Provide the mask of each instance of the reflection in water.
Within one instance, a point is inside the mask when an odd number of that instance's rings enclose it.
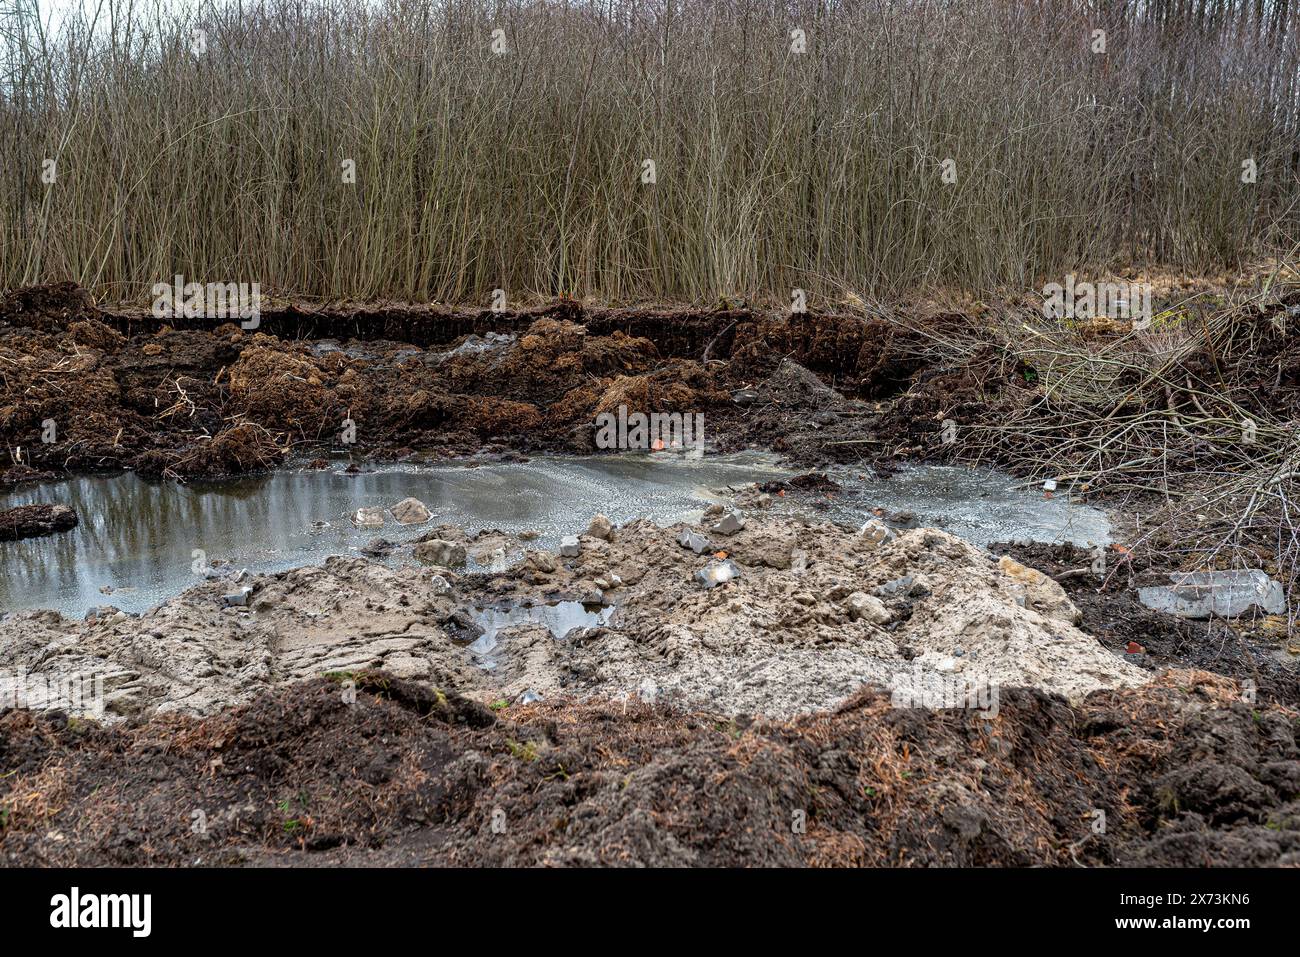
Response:
[[[1071,542],[1084,545],[1109,543],[1111,531],[1107,514],[1094,507],[1071,501],[1064,491],[1047,500],[1040,491],[1008,475],[983,468],[925,465],[908,465],[888,480],[867,476],[860,479],[856,473],[844,468],[832,470],[830,474],[855,494],[834,499],[825,513],[832,520],[859,522],[870,515],[863,506],[877,506],[889,513],[906,510],[914,513],[917,525],[941,528],[969,541],[984,545],[999,541]]]
[[[693,461],[674,456],[632,456],[589,459],[539,458],[526,463],[411,468],[395,467],[367,473],[297,471],[195,486],[146,481],[130,473],[111,477],[80,477],[0,494],[0,508],[33,502],[63,502],[75,508],[81,520],[77,529],[55,536],[0,544],[0,612],[48,606],[78,618],[94,605],[111,604],[128,611],[141,611],[199,581],[195,559],[222,560],[257,573],[321,562],[328,556],[351,553],[377,535],[401,542],[442,523],[515,532],[530,528],[541,533],[535,546],[556,549],[561,536],[581,530],[596,512],[605,512],[616,524],[644,516],[665,525],[692,516],[708,503],[706,488],[764,480],[783,475],[766,456],[750,455]],[[402,527],[390,520],[382,529],[356,529],[349,520],[353,510],[366,505],[390,506],[409,495],[423,500],[435,516],[429,525]]]

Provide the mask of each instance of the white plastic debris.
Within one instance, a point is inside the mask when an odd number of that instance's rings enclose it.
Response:
[[[740,569],[732,560],[712,560],[703,568],[696,571],[694,576],[695,581],[707,589],[715,587],[740,576]]]
[[[1171,585],[1139,588],[1139,600],[1149,608],[1186,618],[1201,619],[1216,615],[1222,617],[1237,617],[1256,607],[1268,614],[1281,614],[1287,609],[1283,586],[1258,570],[1169,574]]]

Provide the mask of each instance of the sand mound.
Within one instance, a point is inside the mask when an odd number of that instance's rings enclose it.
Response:
[[[598,698],[635,696],[722,713],[787,716],[834,707],[866,683],[890,688],[901,707],[973,707],[995,712],[1000,688],[1026,685],[1077,700],[1093,690],[1139,684],[1147,677],[1077,628],[1078,613],[1054,581],[936,530],[916,529],[882,545],[832,526],[772,519],[713,542],[740,570],[740,577],[709,590],[696,583],[695,572],[714,559],[677,544],[683,529],[709,536],[709,526],[662,528],[641,520],[606,537],[583,536],[577,557],[531,552],[523,563],[497,575],[456,574],[411,566],[392,568],[349,557],[269,576],[207,582],[139,617],[115,613],[76,623],[44,611],[0,619],[0,658],[37,676],[105,675],[107,711],[118,715],[153,709],[208,713],[280,684],[328,673],[379,667],[406,678],[455,687],[482,700],[513,699],[525,692]],[[478,636],[470,609],[550,603],[562,599],[600,600],[615,604],[609,624],[556,636],[536,621],[502,630],[490,670],[467,644]]]
[[[999,687],[1030,686],[1076,699],[1094,690],[1141,683],[1147,677],[1075,627],[1080,617],[1058,584],[1033,570],[1007,563],[945,532],[918,528],[882,545],[830,525],[806,525],[793,521],[763,521],[727,537],[708,533],[709,521],[696,529],[740,568],[740,577],[714,589],[700,587],[693,575],[713,558],[678,545],[679,531],[640,521],[615,532],[612,542],[583,536],[581,556],[551,568],[549,559],[533,560],[522,595],[536,600],[589,596],[615,576],[623,582],[604,593],[617,609],[609,625],[555,644],[539,668],[533,634],[517,653],[507,639],[500,670],[507,692],[549,684],[556,672],[571,691],[606,696],[643,692],[649,686],[661,699],[728,712],[788,715],[831,707],[867,683],[895,689],[901,701],[958,701],[972,692],[981,701]]]

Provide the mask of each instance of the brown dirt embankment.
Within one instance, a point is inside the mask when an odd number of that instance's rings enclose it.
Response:
[[[1245,704],[1237,683],[1201,672],[1173,672],[1146,686],[1093,694],[1075,709],[1036,690],[1010,690],[993,722],[969,710],[898,709],[879,691],[865,690],[833,712],[782,721],[735,719],[629,703],[553,701],[492,711],[449,690],[431,690],[377,673],[356,675],[354,688],[324,678],[279,689],[236,709],[203,719],[173,716],[106,728],[56,715],[0,712],[0,858],[10,865],[201,864],[717,865],[1262,866],[1300,863],[1300,774],[1294,711]]]
[[[684,312],[591,309],[566,301],[523,313],[460,312],[419,307],[323,307],[310,314],[295,306],[264,312],[257,330],[200,320],[159,321],[144,313],[99,310],[75,285],[64,284],[14,291],[0,299],[0,433],[9,452],[6,479],[16,481],[64,471],[124,468],[181,478],[210,477],[269,469],[290,457],[335,453],[379,459],[421,460],[477,452],[509,454],[536,450],[595,451],[596,415],[626,406],[628,412],[705,413],[713,447],[781,446],[788,432],[817,431],[840,420],[848,431],[871,410],[823,387],[815,410],[788,391],[780,377],[764,387],[776,367],[754,343],[775,320],[747,311]],[[804,316],[809,351],[816,352],[826,320]],[[757,384],[757,396],[736,402],[735,394]],[[744,346],[749,359],[733,364],[728,356]],[[758,426],[746,419],[761,411]]]
[[[1288,426],[1300,412],[1300,292],[1282,283],[1236,306],[1216,296],[1169,304],[1142,333],[1130,322],[1045,320],[1039,304],[1015,301],[951,312],[926,303],[890,311],[859,304],[839,312],[791,314],[725,306],[714,310],[600,309],[566,299],[517,313],[380,303],[267,306],[255,331],[200,318],[162,321],[139,309],[100,307],[72,283],[16,290],[0,298],[0,433],[9,451],[9,481],[43,472],[124,467],[185,478],[261,471],[295,454],[418,460],[477,452],[594,451],[595,415],[626,406],[630,412],[703,412],[711,448],[772,448],[802,463],[917,458],[993,461],[1018,473],[1063,477],[1075,494],[1158,488],[1186,476],[1286,464]]]

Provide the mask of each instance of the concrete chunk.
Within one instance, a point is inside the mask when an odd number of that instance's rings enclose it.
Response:
[[[690,549],[697,555],[712,551],[713,547],[711,542],[704,536],[690,529],[683,529],[677,539],[679,545]]]
[[[419,560],[427,563],[444,567],[457,567],[465,564],[467,559],[467,552],[464,544],[438,539],[433,539],[417,543],[414,548],[414,556]]]
[[[392,515],[398,523],[404,525],[419,524],[429,521],[432,516],[429,510],[424,503],[413,497],[408,497],[399,502],[391,508]]]
[[[744,529],[745,525],[744,519],[737,513],[733,511],[725,513],[720,520],[712,526],[711,533],[722,535],[732,535]]]

